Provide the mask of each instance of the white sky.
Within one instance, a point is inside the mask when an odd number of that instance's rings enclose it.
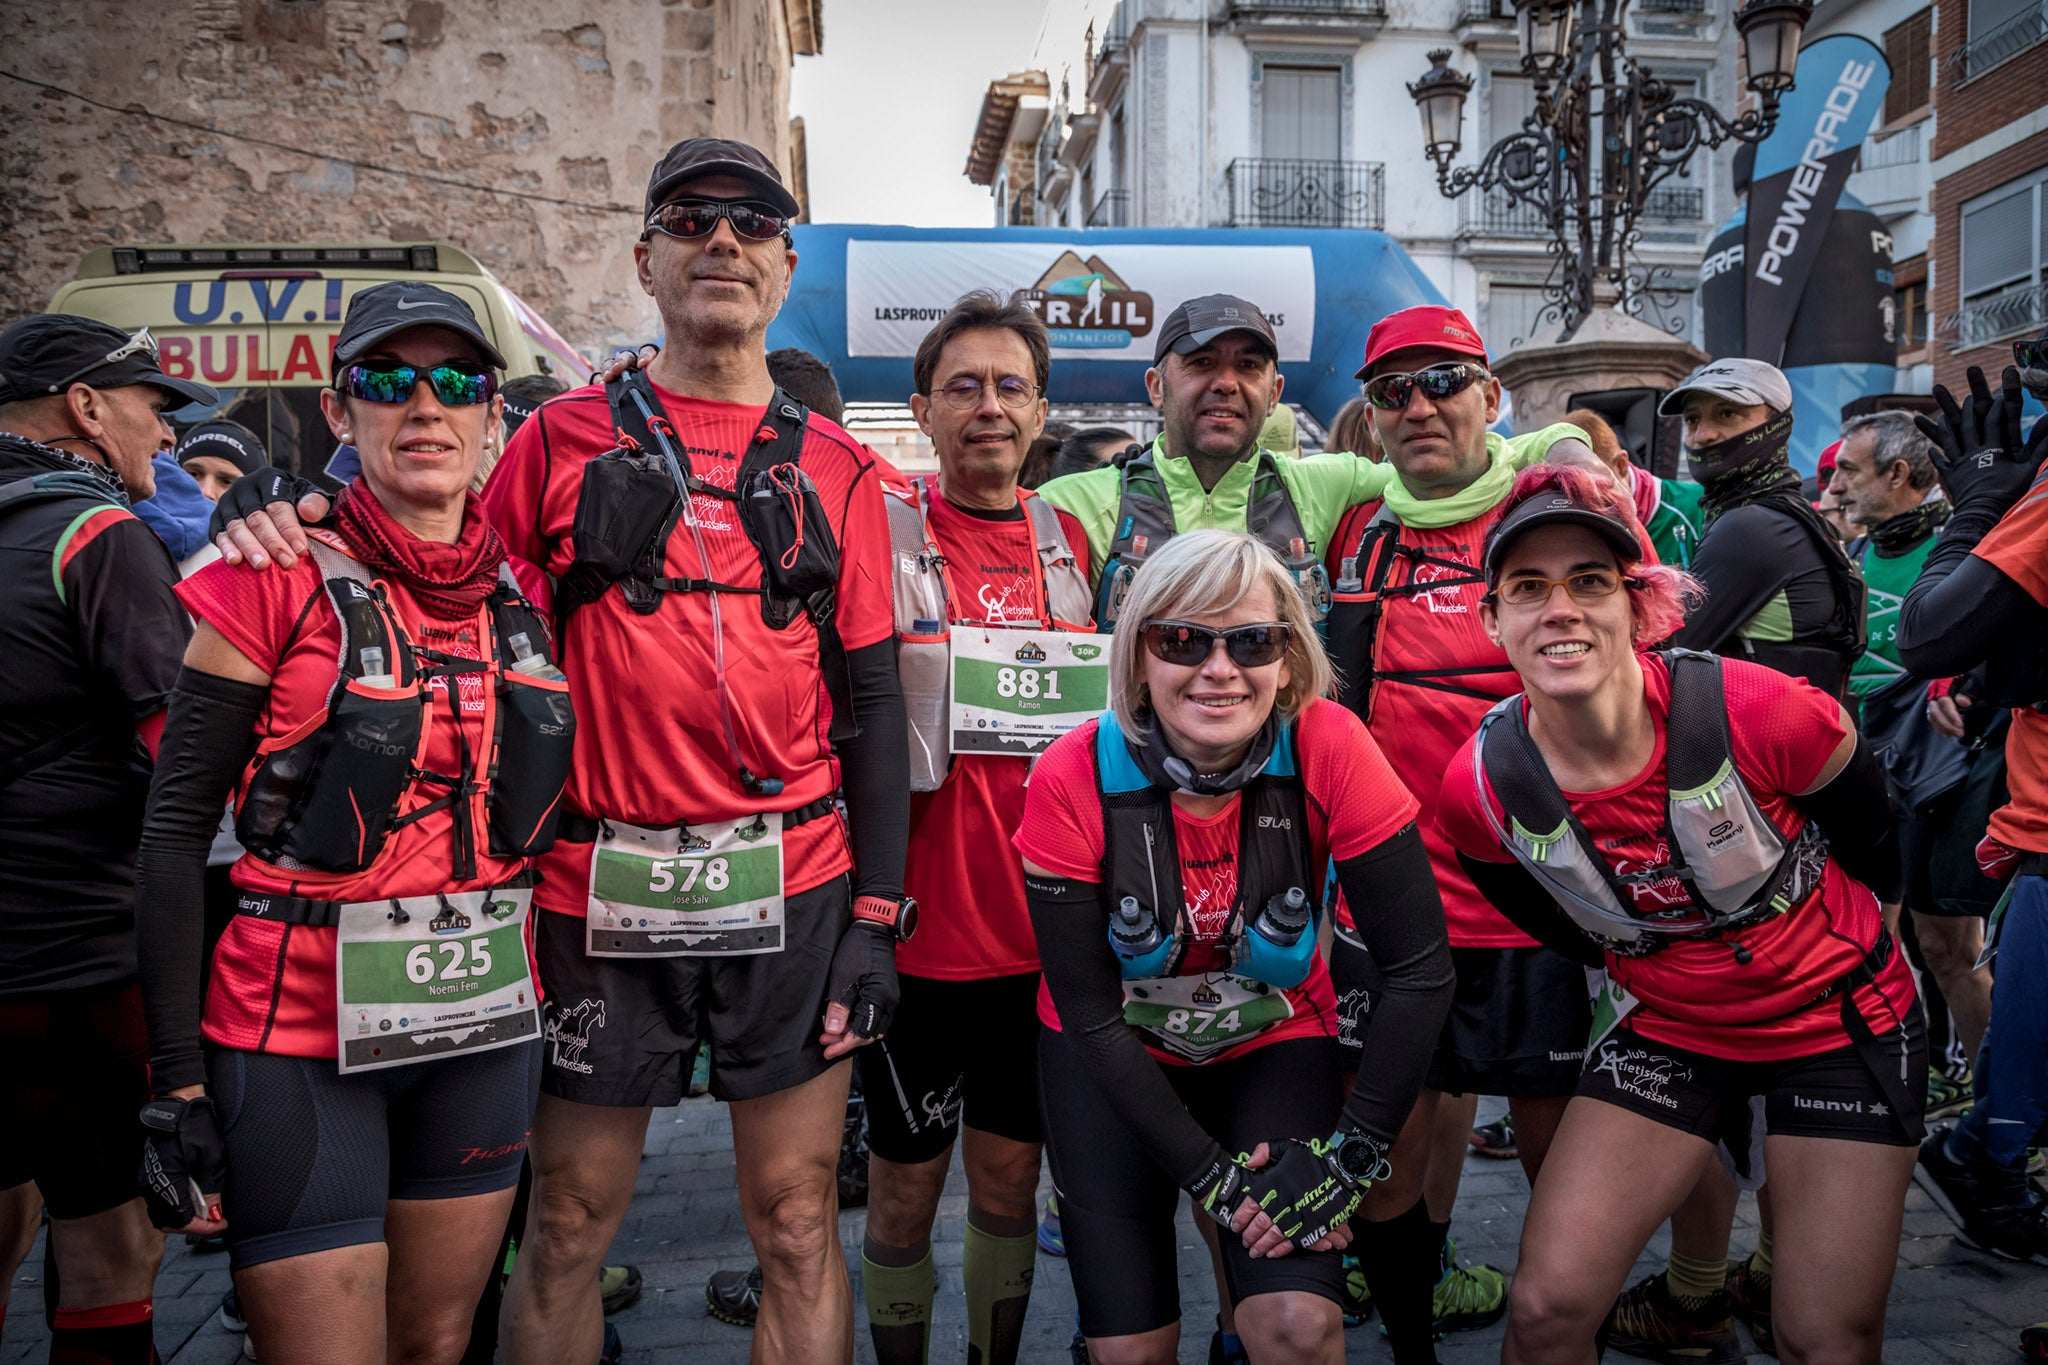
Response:
[[[981,100],[989,82],[1028,65],[1046,9],[1038,0],[826,0],[824,53],[795,61],[790,113],[805,118],[809,189],[813,221],[948,227],[993,227],[993,203],[989,188],[972,184],[963,172]]]

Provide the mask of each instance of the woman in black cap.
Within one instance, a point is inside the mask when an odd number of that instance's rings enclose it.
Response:
[[[1526,690],[1496,706],[1447,771],[1437,819],[1478,888],[1525,933],[1607,974],[1584,1072],[1531,1199],[1512,1294],[1506,1361],[1582,1361],[1643,1245],[1709,1166],[1718,1138],[1752,1169],[1752,1102],[1760,1102],[1776,1224],[1775,1330],[1785,1357],[1876,1360],[1920,1121],[1926,1046],[1910,973],[1884,925],[1877,895],[1895,896],[1898,867],[1882,774],[1839,703],[1806,683],[1758,665],[1685,651],[1645,652],[1671,633],[1693,584],[1678,570],[1645,562],[1644,534],[1624,493],[1576,469],[1546,466],[1523,473],[1485,548],[1482,625],[1506,651]]]
[[[179,594],[199,623],[173,701],[139,857],[138,947],[153,1055],[145,1178],[153,1217],[161,1226],[225,1235],[252,1338],[263,1360],[457,1361],[512,1198],[539,1078],[540,1028],[524,932],[533,856],[551,844],[574,723],[544,621],[522,597],[468,483],[498,409],[500,355],[461,300],[430,286],[398,282],[358,293],[344,322],[322,408],[336,436],[360,449],[363,467],[303,556],[267,572],[216,562],[184,582]],[[237,913],[208,953],[200,910],[206,847],[231,789],[244,856],[233,866]]]
[[[240,423],[223,419],[213,419],[196,424],[179,437],[174,453],[175,461],[196,481],[208,502],[215,502],[239,477],[256,472],[271,463],[261,438]]]

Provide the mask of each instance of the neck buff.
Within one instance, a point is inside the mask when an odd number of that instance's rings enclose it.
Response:
[[[1940,530],[1948,520],[1951,508],[1944,498],[1924,503],[1888,519],[1866,532],[1873,551],[1888,556],[1895,556],[1909,551]]]
[[[1469,486],[1449,496],[1432,499],[1419,498],[1397,477],[1388,484],[1384,495],[1385,503],[1405,525],[1419,529],[1439,529],[1462,524],[1484,514],[1505,500],[1511,490],[1516,472],[1510,463],[1507,443],[1489,438],[1487,442],[1488,466]]]
[[[500,536],[485,522],[476,494],[466,492],[459,540],[451,544],[422,540],[393,519],[360,477],[343,491],[335,508],[333,525],[355,555],[374,570],[401,581],[429,615],[448,621],[471,617],[496,586],[499,567],[509,557]]]
[[[1175,751],[1149,706],[1139,709],[1136,719],[1143,727],[1139,733],[1124,732],[1125,746],[1154,786],[1197,796],[1222,796],[1242,789],[1266,764],[1278,739],[1279,720],[1271,713],[1254,737],[1246,755],[1226,773],[1198,774],[1191,763]]]
[[[1703,488],[1703,508],[1708,524],[1729,510],[1779,495],[1799,496],[1800,479],[1789,463],[1788,448],[1793,416],[1788,412],[1769,417],[1762,425],[1706,447],[1688,448],[1687,455]]]

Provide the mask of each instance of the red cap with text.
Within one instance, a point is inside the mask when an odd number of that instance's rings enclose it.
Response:
[[[1363,365],[1354,378],[1366,380],[1378,359],[1401,349],[1423,347],[1469,354],[1483,363],[1487,360],[1487,352],[1477,330],[1459,308],[1434,305],[1419,305],[1395,312],[1378,321],[1369,332]]]

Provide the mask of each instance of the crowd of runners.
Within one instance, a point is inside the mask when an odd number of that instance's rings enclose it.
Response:
[[[1045,435],[1052,341],[1029,306],[993,292],[960,299],[918,347],[910,406],[939,471],[909,479],[846,433],[822,366],[772,366],[763,340],[796,271],[794,197],[754,147],[695,138],[655,167],[635,257],[664,338],[567,393],[512,391],[490,336],[463,300],[422,282],[361,290],[344,318],[321,411],[356,468],[337,494],[280,468],[233,422],[174,431],[164,412],[215,395],[161,370],[149,336],[47,313],[0,334],[0,550],[10,567],[0,671],[0,1267],[13,1275],[46,1217],[52,1363],[146,1365],[164,1233],[224,1242],[251,1355],[265,1362],[592,1363],[626,1352],[602,1309],[633,1276],[603,1262],[628,1211],[650,1115],[705,1082],[730,1109],[739,1200],[758,1263],[713,1278],[711,1308],[751,1327],[758,1361],[849,1361],[860,1318],[883,1365],[929,1359],[937,1208],[960,1149],[969,1360],[1016,1361],[1039,1254],[1065,1255],[1076,1292],[1075,1360],[1163,1363],[1206,1333],[1212,1363],[1343,1360],[1346,1328],[1375,1315],[1399,1365],[1434,1361],[1436,1340],[1507,1317],[1505,1360],[1740,1360],[1735,1320],[1785,1361],[1879,1361],[1908,1183],[1918,1177],[1977,1252],[2048,1266],[2048,1213],[2028,1178],[2048,1113],[2048,499],[2048,420],[2023,430],[2025,396],[2048,396],[2048,333],[1928,418],[1884,413],[1845,424],[1819,511],[1789,459],[1792,389],[1768,363],[1717,359],[1663,398],[1683,428],[1688,482],[1640,469],[1593,414],[1507,438],[1485,341],[1455,308],[1406,308],[1371,328],[1347,447],[1305,457],[1260,441],[1283,397],[1273,328],[1226,280],[1163,317],[1146,388],[1164,429],[1150,444]],[[1451,1214],[1472,1146],[1518,1158],[1533,1187],[1515,1275],[1458,1259]],[[1211,1253],[1221,1313],[1183,1331],[1175,1228],[1189,1209]],[[839,1191],[856,1165],[869,1207],[857,1276],[841,1258]],[[1740,1189],[1757,1190],[1762,1232],[1739,1258],[1729,1236]],[[1631,1287],[1630,1268],[1668,1219],[1669,1267]],[[1510,1119],[1474,1132],[1478,1097],[1506,1097]]]

